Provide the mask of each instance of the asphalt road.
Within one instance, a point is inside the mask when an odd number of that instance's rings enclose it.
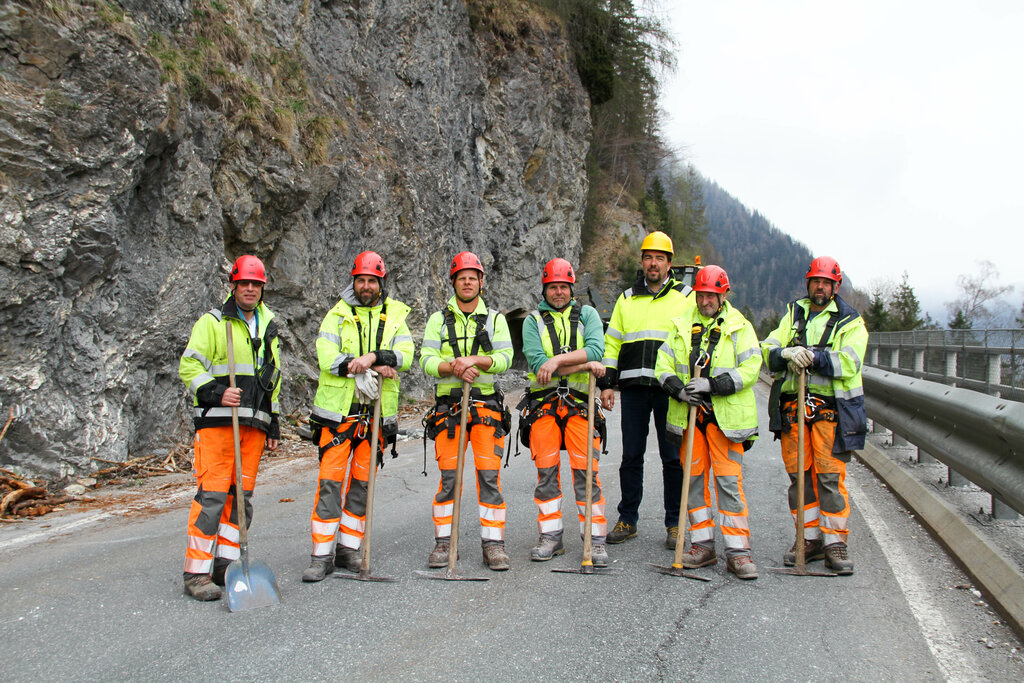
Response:
[[[106,512],[66,513],[23,524],[0,526],[0,667],[7,680],[179,680],[207,678],[234,680],[636,680],[903,681],[1024,679],[1020,642],[969,587],[970,581],[863,466],[851,464],[851,554],[857,565],[854,576],[830,578],[797,577],[769,572],[792,543],[793,531],[785,504],[786,477],[770,434],[745,455],[745,487],[751,514],[753,557],[762,571],[759,580],[741,583],[720,565],[695,571],[712,579],[708,583],[660,575],[648,563],[671,563],[662,525],[660,463],[650,445],[639,537],[609,549],[615,574],[602,576],[551,573],[551,567],[578,567],[582,542],[567,533],[567,554],[548,563],[531,563],[527,557],[535,540],[534,467],[525,452],[502,475],[509,506],[507,542],[513,565],[510,572],[490,573],[481,563],[472,484],[463,501],[461,574],[491,577],[487,582],[432,581],[416,576],[434,542],[429,503],[437,485],[436,466],[428,460],[429,477],[422,477],[421,442],[405,442],[378,476],[373,541],[373,573],[397,578],[397,583],[365,583],[332,579],[305,585],[299,579],[308,562],[310,509],[315,486],[315,456],[266,461],[257,486],[249,552],[274,570],[283,594],[280,606],[230,614],[224,602],[198,603],[182,595],[180,575],[190,488],[146,491],[143,511],[125,515]],[[601,470],[612,522],[618,498],[618,413],[610,413],[611,448]]]

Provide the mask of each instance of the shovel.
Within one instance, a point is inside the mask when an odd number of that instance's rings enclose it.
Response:
[[[602,574],[606,575],[616,573],[606,567],[595,567],[592,560],[592,508],[593,472],[593,436],[594,432],[596,379],[592,372],[589,376],[588,397],[588,432],[587,447],[585,525],[583,548],[583,557],[580,569],[554,569],[550,570],[557,573]]]
[[[451,534],[447,569],[443,574],[417,570],[413,573],[426,578],[454,581],[487,581],[490,577],[468,577],[457,575],[456,566],[458,555],[458,539],[463,476],[463,468],[467,443],[467,423],[471,383],[464,380],[462,384],[462,392],[460,413],[459,440],[457,454],[456,473]]]
[[[691,405],[688,412],[685,445],[685,454],[683,466],[683,481],[679,514],[679,532],[676,544],[673,563],[670,567],[650,563],[659,572],[667,575],[704,581],[710,581],[710,578],[684,572],[683,561],[685,542],[685,535],[688,519],[688,500],[692,467],[692,459],[697,407]]]
[[[834,577],[838,575],[831,572],[816,572],[808,571],[806,567],[805,548],[805,532],[804,528],[805,514],[804,506],[805,502],[805,455],[804,451],[805,445],[805,371],[801,370],[797,377],[797,418],[798,438],[797,471],[796,475],[797,485],[796,532],[795,566],[791,568],[785,567],[773,567],[768,570],[772,572],[800,576],[817,576]]]
[[[377,582],[395,582],[393,578],[374,576],[370,574],[370,553],[373,506],[377,465],[377,449],[379,448],[380,428],[381,398],[379,395],[374,402],[373,419],[371,434],[371,461],[368,471],[365,527],[361,555],[361,566],[358,575],[336,573],[332,575],[338,578]],[[353,458],[353,468],[355,463]]]
[[[235,481],[235,498],[237,510],[239,537],[240,559],[231,562],[225,571],[225,586],[229,610],[233,612],[253,609],[280,603],[280,593],[273,573],[265,563],[258,561],[250,562],[248,556],[247,533],[247,522],[245,513],[243,479],[240,445],[240,433],[237,407],[231,407],[234,449]],[[232,327],[230,319],[225,319],[229,370],[229,386],[235,389],[235,372]]]

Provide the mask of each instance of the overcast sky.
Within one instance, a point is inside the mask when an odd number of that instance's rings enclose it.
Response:
[[[925,309],[946,323],[944,302],[956,297],[956,275],[976,270],[978,260],[993,260],[1003,283],[1017,285],[1009,303],[1018,310],[1024,287],[1024,59],[1024,2],[1013,0],[816,2],[789,0],[662,0],[660,11],[677,42],[677,71],[665,81],[662,104],[666,114],[664,134],[702,174],[818,254],[832,254],[862,289],[878,278],[899,278],[904,269]]]

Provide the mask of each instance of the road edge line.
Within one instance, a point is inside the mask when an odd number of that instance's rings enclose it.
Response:
[[[891,491],[905,503],[948,551],[989,598],[991,604],[1008,622],[1018,635],[1024,637],[1024,576],[1002,552],[972,529],[951,506],[910,475],[905,472],[874,444],[867,443],[862,451],[854,451],[857,457],[889,486]]]

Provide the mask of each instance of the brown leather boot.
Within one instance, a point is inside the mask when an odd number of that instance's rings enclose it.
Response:
[[[483,557],[484,561],[488,568],[494,571],[504,571],[510,569],[510,559],[502,542],[496,543],[484,543],[482,547]]]
[[[825,557],[822,542],[820,539],[809,540],[805,539],[805,563],[822,559]],[[783,562],[784,566],[794,566],[796,562],[796,541],[790,549],[783,557]]]
[[[447,537],[443,538],[436,538],[436,543],[428,558],[428,566],[432,568],[438,568],[447,567],[449,559],[450,538]]]
[[[847,544],[840,542],[826,546],[824,547],[825,562],[825,567],[839,575],[851,575],[854,571],[853,561],[849,559]]]
[[[748,580],[756,579],[759,575],[756,565],[752,560],[749,555],[741,555],[733,557],[727,559],[727,570],[735,574],[739,579]]]
[[[684,568],[699,568],[717,563],[717,556],[714,548],[710,549],[698,544],[691,544],[691,546],[687,551],[683,553],[682,562]]]
[[[201,601],[212,601],[221,598],[221,591],[219,587],[214,584],[210,576],[206,574],[199,574],[184,572],[184,592],[195,599]]]
[[[338,568],[342,568],[354,573],[358,573],[361,569],[361,550],[349,548],[337,544],[334,560],[334,566]]]

